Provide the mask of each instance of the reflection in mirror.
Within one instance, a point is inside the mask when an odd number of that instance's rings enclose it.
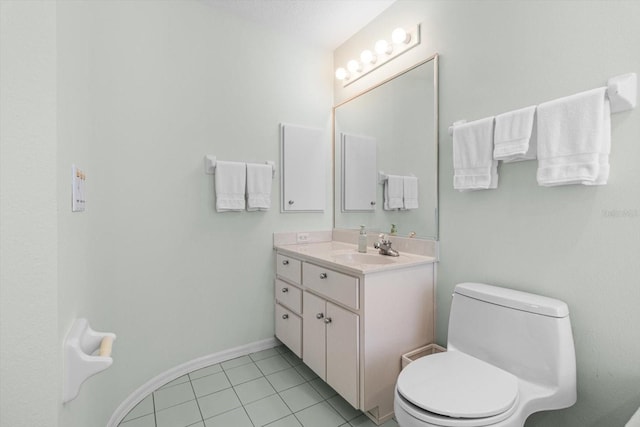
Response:
[[[421,238],[438,239],[437,204],[438,200],[437,123],[437,54],[429,59],[339,105],[334,108],[334,140],[335,166],[335,193],[334,228],[358,229],[360,224],[365,224],[368,230],[389,233],[392,225],[396,225],[398,235],[406,237],[412,233]]]
[[[371,211],[375,210],[376,202],[376,188],[377,164],[376,160],[377,146],[375,138],[346,134],[341,134],[342,150],[342,209],[344,212],[353,211]]]

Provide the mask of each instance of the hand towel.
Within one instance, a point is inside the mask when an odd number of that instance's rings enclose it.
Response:
[[[609,158],[611,139],[610,106],[606,94],[606,88],[602,87],[538,105],[537,113],[538,147],[538,159],[537,182],[543,186],[551,186],[575,184],[594,185],[605,185],[609,175]]]
[[[247,211],[265,211],[269,209],[271,205],[271,192],[273,167],[268,164],[247,164]]]
[[[536,107],[532,106],[525,108],[505,113],[495,117],[494,148],[494,159],[503,161],[507,163],[535,159],[537,152],[537,140],[536,136],[537,132],[534,126]]]
[[[245,209],[246,164],[237,162],[217,161],[215,169],[216,212],[235,211],[241,211]]]
[[[403,189],[404,199],[403,197],[404,204],[403,209],[416,209],[419,207],[418,200],[418,178],[411,176],[403,176]]]
[[[402,176],[394,175],[388,175],[384,185],[384,204],[383,206],[384,210],[390,210],[403,208],[404,180]]]
[[[454,125],[453,136],[454,188],[460,191],[491,189],[497,188],[498,182],[497,166],[499,161],[493,159],[494,116],[476,121]]]

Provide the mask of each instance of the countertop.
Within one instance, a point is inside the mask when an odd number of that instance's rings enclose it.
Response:
[[[378,250],[372,247],[367,247],[367,254],[361,254],[356,250],[358,245],[335,241],[315,243],[282,245],[276,245],[275,249],[279,252],[299,259],[334,268],[350,273],[360,274],[362,275],[415,266],[423,264],[432,264],[437,260],[431,257],[402,252],[397,258],[378,254]],[[364,255],[371,260],[384,263],[369,263],[360,261],[360,255]]]

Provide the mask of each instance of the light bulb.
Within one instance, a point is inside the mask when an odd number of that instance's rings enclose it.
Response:
[[[355,73],[361,71],[362,68],[360,63],[358,61],[354,60],[350,60],[347,64],[347,67],[350,72]]]
[[[386,40],[380,40],[376,42],[375,46],[375,50],[378,55],[389,54],[392,52],[393,48]]]
[[[361,52],[360,58],[363,64],[367,64],[371,63],[372,64],[376,62],[376,58],[373,53],[369,50],[368,49]]]
[[[338,80],[344,80],[349,78],[349,74],[345,68],[339,67],[341,68],[336,69],[335,75]]]
[[[392,31],[392,39],[393,43],[397,44],[404,43],[408,43],[410,40],[411,36],[404,29],[399,27]]]

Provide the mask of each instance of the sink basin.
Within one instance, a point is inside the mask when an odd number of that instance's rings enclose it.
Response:
[[[347,253],[345,254],[339,254],[334,256],[335,261],[340,263],[349,264],[389,264],[394,262],[393,258],[377,254],[353,253]]]

